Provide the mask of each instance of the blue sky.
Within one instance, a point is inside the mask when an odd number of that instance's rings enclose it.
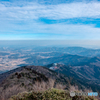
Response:
[[[100,40],[100,1],[98,0],[0,0],[0,40],[49,40],[74,40]]]

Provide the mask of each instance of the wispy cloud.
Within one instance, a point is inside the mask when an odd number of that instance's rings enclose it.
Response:
[[[6,17],[10,18],[23,19],[36,19],[41,17],[45,17],[51,19],[61,19],[76,18],[82,17],[95,18],[100,18],[100,3],[98,2],[83,3],[85,2],[81,3],[70,3],[66,4],[50,5],[43,5],[36,3],[29,3],[25,5],[24,3],[22,6],[18,5],[15,6],[14,3],[12,6],[10,3],[8,7],[5,3],[1,4],[0,5],[0,14],[1,14],[0,18],[6,18],[4,17],[8,18]]]
[[[19,2],[20,3],[12,2],[14,3],[8,2],[0,2],[0,34],[8,34],[6,33],[13,34],[13,33],[20,34],[26,34],[31,33],[38,34],[42,33],[46,34],[50,34],[52,35],[51,39],[55,35],[57,39],[57,35],[54,34],[63,34],[62,39],[64,38],[67,39],[88,39],[99,39],[100,35],[100,28],[96,28],[95,26],[96,22],[93,26],[92,24],[87,25],[80,23],[82,24],[72,24],[74,23],[69,24],[64,22],[50,24],[41,22],[41,21],[38,19],[43,18],[54,20],[58,20],[67,19],[65,20],[76,18],[93,18],[95,19],[100,18],[100,2],[87,2],[89,3],[83,2],[77,2],[61,4],[53,5],[40,4],[35,2],[24,2],[23,0],[23,3]],[[58,38],[60,38],[59,35]],[[47,38],[46,36],[45,38]],[[49,39],[49,36],[48,37]]]

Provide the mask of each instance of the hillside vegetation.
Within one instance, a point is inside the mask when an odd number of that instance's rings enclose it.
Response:
[[[43,92],[29,92],[19,93],[19,94],[14,96],[9,99],[10,100],[98,100],[94,98],[93,97],[81,96],[76,96],[72,98],[71,96],[70,98],[69,92],[63,91],[65,90],[55,89],[51,89],[47,90]]]

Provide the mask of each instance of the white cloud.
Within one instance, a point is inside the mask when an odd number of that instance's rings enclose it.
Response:
[[[60,19],[75,18],[83,17],[94,18],[100,18],[100,3],[98,2],[80,3],[76,2],[78,3],[73,3],[53,5],[43,5],[35,3],[29,3],[22,5],[22,7],[19,6],[19,4],[15,6],[14,4],[9,4],[9,6],[8,6],[4,3],[5,4],[0,4],[0,18],[7,18],[5,17],[20,19],[36,19],[42,17],[46,17],[50,19]]]
[[[5,33],[40,33],[44,33],[51,34],[49,33],[56,34],[63,34],[63,37],[61,38],[69,39],[67,38],[76,39],[99,39],[100,35],[100,28],[96,28],[92,25],[83,25],[75,24],[77,25],[71,24],[60,23],[54,24],[45,24],[41,22],[39,22],[36,20],[42,17],[46,17],[46,18],[59,20],[60,19],[77,18],[83,17],[90,18],[100,18],[100,4],[99,2],[81,3],[70,3],[66,4],[50,5],[43,5],[36,3],[26,3],[21,6],[18,4],[10,3],[6,3],[6,2],[4,3],[0,3],[0,34]],[[17,24],[18,21],[18,24],[21,20],[23,24],[24,25]],[[19,31],[16,31],[17,30]]]

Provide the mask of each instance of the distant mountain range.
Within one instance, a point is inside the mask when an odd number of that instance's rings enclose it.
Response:
[[[27,63],[30,63],[31,65],[35,65],[33,64],[38,65],[42,65],[42,66],[53,63],[56,63],[54,62],[63,64],[67,65],[76,66],[91,65],[93,63],[97,64],[95,63],[97,63],[99,67],[100,63],[99,64],[100,60],[100,57],[88,57],[76,55],[66,54],[62,54],[58,56],[56,55],[57,56],[52,56],[48,58],[41,58],[41,55],[40,57],[38,56],[32,56],[27,59],[25,59],[26,64]]]
[[[79,47],[42,47],[40,48],[36,48],[35,51],[37,52],[41,52],[39,51],[44,52],[57,52],[70,54],[75,55],[85,56],[89,57],[98,56],[100,55],[100,49],[94,49]],[[34,50],[34,49],[33,48],[33,50]]]
[[[89,49],[81,47],[30,47],[32,48],[24,47],[17,48],[15,47],[9,47],[7,48],[0,48],[0,73],[2,73],[18,67],[20,66],[33,65],[39,66],[37,65],[43,66],[53,63],[58,63],[63,64],[67,66],[94,66],[92,65],[96,66],[100,66],[100,49]]]

